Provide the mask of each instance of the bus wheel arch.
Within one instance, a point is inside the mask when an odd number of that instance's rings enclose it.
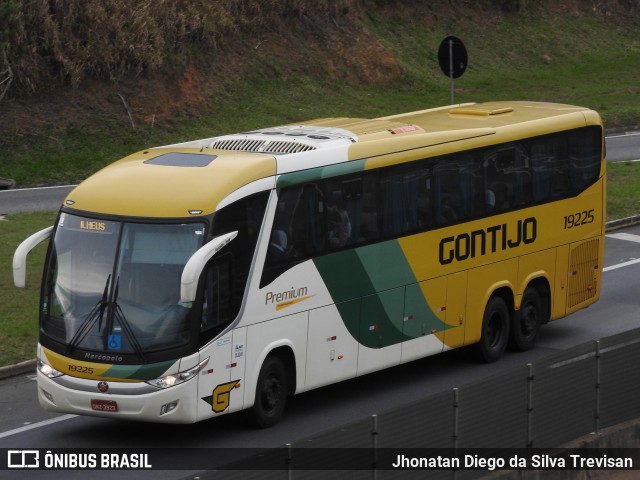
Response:
[[[295,392],[296,377],[295,372],[295,358],[292,350],[288,347],[278,347],[269,353],[262,364],[257,378],[254,403],[251,410],[253,423],[260,428],[267,428],[276,424],[280,419],[284,411],[288,396]]]
[[[511,327],[510,346],[513,349],[519,351],[527,351],[533,347],[541,326],[549,321],[551,308],[551,300],[550,287],[545,277],[540,277],[531,281],[525,290],[520,303],[520,308],[514,313]]]
[[[514,308],[513,295],[510,289],[505,287],[497,290],[492,294],[486,304],[485,309],[483,314],[480,340],[475,346],[477,356],[483,361],[488,363],[496,361],[500,358],[506,349],[509,341],[511,327]]]

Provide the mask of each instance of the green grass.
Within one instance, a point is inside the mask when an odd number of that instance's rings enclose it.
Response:
[[[640,162],[616,162],[608,165],[607,178],[607,220],[614,220],[640,214]]]
[[[0,311],[0,366],[14,363],[24,360],[35,358],[38,328],[38,309],[40,280],[42,275],[45,246],[41,245],[35,248],[27,258],[27,280],[25,289],[14,288],[12,274],[12,263],[13,253],[20,242],[33,233],[54,223],[55,217],[55,212],[39,212],[10,215],[0,222],[0,303],[2,307]]]

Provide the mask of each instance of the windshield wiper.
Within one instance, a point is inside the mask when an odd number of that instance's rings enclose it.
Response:
[[[85,320],[69,342],[65,350],[65,355],[69,355],[76,346],[82,342],[93,326],[98,320],[99,322],[98,330],[100,330],[103,316],[107,303],[108,291],[111,275],[109,274],[106,281],[102,297],[101,298],[92,309]]]
[[[121,307],[117,302],[119,287],[119,277],[118,277],[115,288],[113,297],[113,301],[108,304],[107,326],[109,327],[105,329],[104,343],[105,341],[105,350],[108,349],[109,340],[108,342],[109,335],[113,328],[114,321],[117,321],[120,325],[135,352],[144,364],[146,361],[143,350],[136,337]]]

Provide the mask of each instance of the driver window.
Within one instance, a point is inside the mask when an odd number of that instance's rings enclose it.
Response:
[[[229,253],[218,259],[214,258],[208,266],[205,273],[203,303],[201,325],[201,338],[206,341],[210,340],[219,333],[232,321],[235,316],[232,299],[232,257]]]
[[[237,236],[217,253],[207,266],[203,275],[204,286],[201,331],[201,342],[205,343],[226,328],[236,317],[241,307],[251,267],[268,197],[268,192],[262,192],[242,199],[223,208],[215,214],[211,237],[216,237],[229,232],[238,231]]]

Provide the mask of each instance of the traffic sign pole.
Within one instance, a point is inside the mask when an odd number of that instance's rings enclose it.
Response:
[[[454,88],[453,65],[453,39],[449,39],[449,67],[450,89],[450,102],[452,106],[454,103]]]
[[[450,79],[450,102],[454,105],[454,79],[459,77],[465,72],[468,61],[468,57],[466,49],[462,41],[456,37],[452,36],[447,36],[441,43],[438,50],[438,61],[442,72]]]

